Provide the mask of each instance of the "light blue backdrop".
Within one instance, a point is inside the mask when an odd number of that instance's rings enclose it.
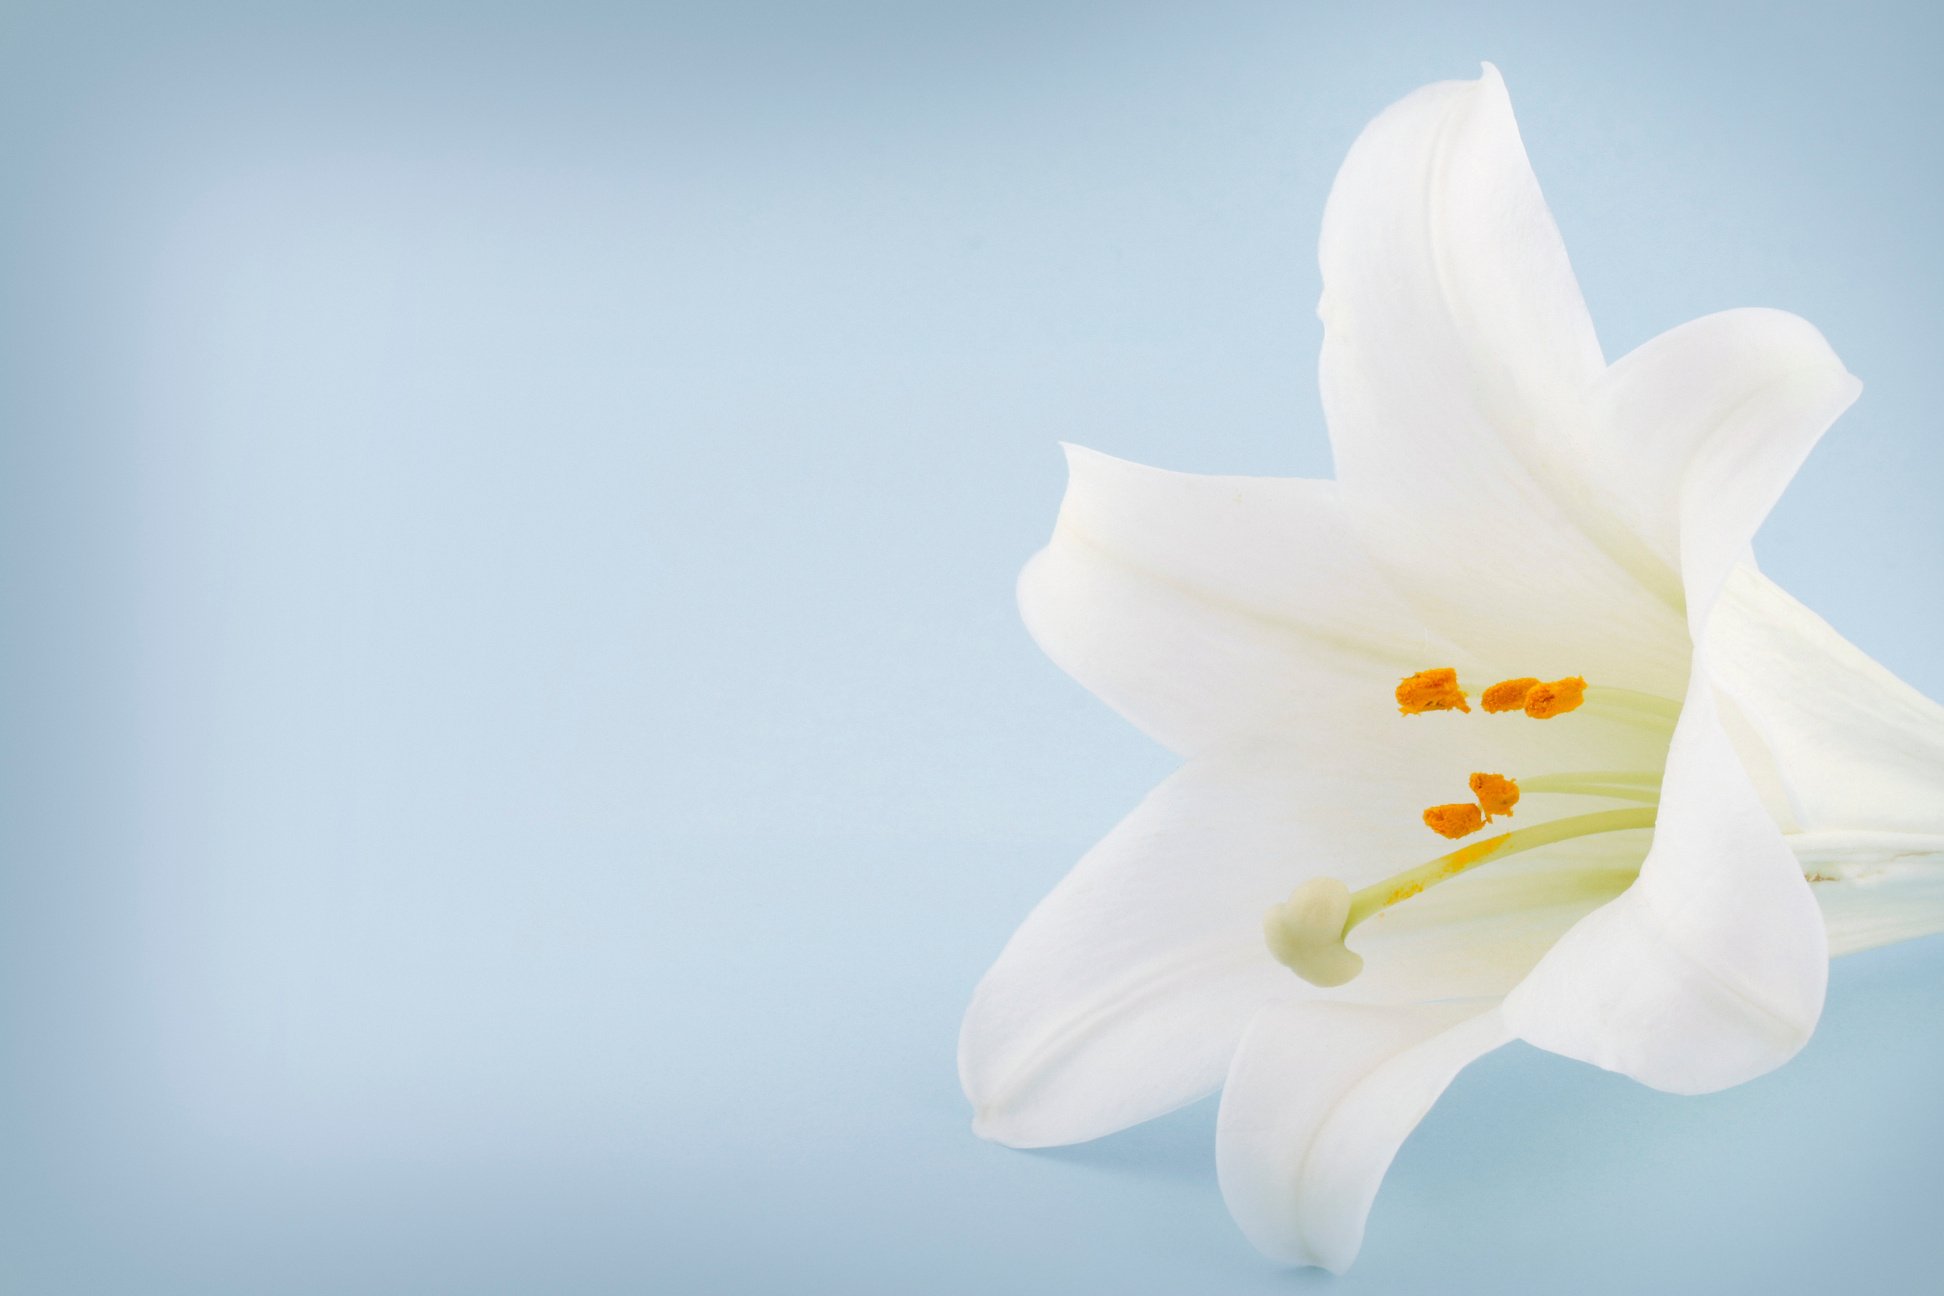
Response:
[[[1228,1222],[1213,1179],[1210,1104],[1088,1148],[1028,1155],[974,1140],[954,1076],[955,1029],[968,991],[1025,911],[1170,763],[1042,659],[1016,623],[1011,580],[1051,527],[1065,438],[1179,469],[1327,473],[1314,378],[1317,219],[1336,164],[1365,120],[1418,84],[1500,63],[1610,355],[1713,309],[1772,304],[1813,319],[1867,385],[1762,534],[1765,566],[1868,650],[1933,695],[1944,692],[1944,438],[1944,31],[1930,6],[1378,5],[395,6],[10,3],[0,15],[0,703],[0,1288],[25,1292],[1252,1292],[1324,1288],[1259,1260]],[[1467,1072],[1400,1155],[1344,1292],[1910,1289],[1944,1260],[1944,946],[1922,942],[1840,965],[1822,1032],[1795,1064],[1740,1091],[1684,1101],[1518,1047]]]

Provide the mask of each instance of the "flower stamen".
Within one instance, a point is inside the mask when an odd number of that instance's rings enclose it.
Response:
[[[1396,687],[1395,697],[1401,715],[1416,715],[1427,711],[1454,710],[1469,713],[1470,709],[1465,693],[1459,685],[1455,667],[1424,669],[1402,680]]]
[[[1575,676],[1537,684],[1524,693],[1523,712],[1533,719],[1550,719],[1579,708],[1584,700],[1587,685],[1584,677]]]
[[[1449,839],[1461,838],[1479,830],[1486,820],[1479,807],[1468,802],[1433,806],[1425,809],[1422,816],[1425,824],[1440,835]]]
[[[1656,724],[1677,721],[1681,710],[1680,702],[1659,695],[1605,685],[1590,687],[1583,676],[1570,676],[1548,682],[1530,676],[1504,680],[1488,686],[1480,696],[1481,708],[1490,715],[1517,710],[1534,719],[1550,719],[1579,709],[1583,705],[1593,710],[1630,719],[1648,719]]]
[[[1537,677],[1523,677],[1499,682],[1488,687],[1481,696],[1481,705],[1488,714],[1523,709],[1528,693],[1542,682]]]
[[[1495,773],[1475,772],[1470,775],[1469,786],[1486,820],[1490,821],[1494,815],[1502,814],[1511,817],[1522,792],[1517,781]]]

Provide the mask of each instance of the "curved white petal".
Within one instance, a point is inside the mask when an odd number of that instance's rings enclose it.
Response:
[[[1738,1084],[1782,1064],[1808,1040],[1821,1011],[1827,974],[1828,943],[1821,914],[1792,852],[1766,810],[1718,720],[1703,653],[1697,654],[1696,673],[1669,755],[1653,846],[1634,887],[1569,930],[1505,1002],[1505,1016],[1514,1033],[1540,1047],[1619,1071],[1662,1090],[1697,1094]]]
[[[1737,704],[1775,764],[1796,827],[1803,831],[1858,829],[1915,833],[1944,833],[1944,709],[1883,668],[1766,577],[1744,566],[1730,576],[1711,625],[1711,658],[1718,687]]]
[[[1855,399],[1861,387],[1815,328],[1794,315],[1767,309],[1740,309],[1703,317],[1663,333],[1613,364],[1590,393],[1586,438],[1580,452],[1591,481],[1585,514],[1651,548],[1657,565],[1680,573],[1688,624],[1698,639],[1727,573],[1746,556],[1753,535],[1820,436]]]
[[[1602,436],[1639,459],[1636,478],[1619,477],[1614,499],[1635,501],[1629,529],[1671,540],[1686,592],[1686,614],[1697,644],[1685,705],[1668,757],[1654,844],[1635,886],[1570,931],[1506,1001],[1507,1020],[1528,1041],[1677,1092],[1700,1092],[1734,1085],[1782,1064],[1805,1043],[1819,1016],[1827,977],[1828,935],[1810,887],[1723,724],[1714,691],[1712,617],[1719,592],[1761,522],[1821,432],[1853,399],[1859,387],[1812,327],[1780,312],[1736,311],[1696,321],[1652,341],[1615,366],[1601,385]]]
[[[1474,1003],[1383,1007],[1339,1003],[1281,1002],[1265,1008],[1250,1025],[1229,1072],[1218,1119],[1217,1160],[1221,1186],[1230,1210],[1251,1242],[1273,1258],[1343,1272],[1357,1255],[1378,1186],[1404,1140],[1462,1067],[1509,1039],[1497,1012]]]
[[[960,1073],[979,1135],[1015,1146],[1043,1146],[1088,1140],[1155,1116],[1207,1093],[1218,1083],[1242,1028],[1259,1005],[1294,979],[1269,956],[1260,933],[1260,913],[1287,892],[1293,826],[1274,812],[1273,793],[1259,774],[1195,763],[1178,771],[1117,826],[1029,916],[976,990],[959,1038]]]
[[[1587,524],[1585,473],[1578,438],[1586,395],[1605,368],[1562,244],[1526,158],[1502,81],[1489,66],[1481,80],[1427,86],[1385,111],[1359,138],[1337,179],[1326,210],[1321,247],[1324,336],[1320,381],[1339,479],[1354,504],[1367,546],[1387,570],[1418,575],[1408,592],[1426,622],[1441,626],[1501,627],[1502,675],[1577,673],[1668,695],[1678,694],[1687,666],[1678,581],[1624,530]]]
[[[1580,394],[1604,367],[1601,352],[1559,235],[1530,167],[1502,80],[1489,64],[1478,80],[1445,82],[1422,88],[1385,110],[1360,135],[1336,178],[1323,218],[1320,250],[1326,403],[1347,397],[1344,419],[1330,412],[1341,480],[1378,486],[1429,460],[1442,461],[1459,484],[1491,476],[1492,465],[1465,461],[1470,455],[1495,460],[1543,455],[1543,438],[1574,417]]]
[[[1053,537],[1020,575],[1019,601],[1028,629],[1054,662],[1156,739],[1183,755],[1280,738],[1330,721],[1345,702],[1385,705],[1395,680],[1430,665],[1447,664],[1454,649],[1427,632],[1360,550],[1334,483],[1310,480],[1190,475],[1154,469],[1069,445],[1069,484]]]

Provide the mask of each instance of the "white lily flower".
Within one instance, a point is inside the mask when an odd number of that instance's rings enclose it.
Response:
[[[1685,1094],[1757,1077],[1795,1054],[1817,1024],[1831,955],[1944,929],[1944,712],[1865,656],[1749,565],[1750,538],[1814,442],[1860,389],[1814,327],[1776,310],[1735,310],[1683,325],[1608,366],[1530,168],[1498,73],[1424,88],[1382,113],[1353,146],[1324,213],[1321,388],[1338,471],[1334,481],[1180,475],[1070,448],[1070,484],[1052,540],[1021,574],[1023,616],[1050,657],[1185,762],[1077,866],[1025,922],[976,991],[961,1033],[960,1070],[980,1135],[1019,1147],[1082,1142],[1161,1114],[1224,1085],[1217,1150],[1222,1191],[1246,1235],[1270,1256],[1342,1271],[1356,1255],[1377,1186],[1400,1144],[1462,1066],[1514,1037]],[[1509,811],[1513,817],[1454,849],[1426,827],[1457,834]]]

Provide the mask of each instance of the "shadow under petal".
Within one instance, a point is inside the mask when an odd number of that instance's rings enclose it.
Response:
[[[1081,1144],[1025,1150],[1031,1155],[1113,1175],[1174,1181],[1212,1182],[1215,1178],[1214,1153],[1218,1095],[1212,1095],[1170,1113],[1100,1139]]]

